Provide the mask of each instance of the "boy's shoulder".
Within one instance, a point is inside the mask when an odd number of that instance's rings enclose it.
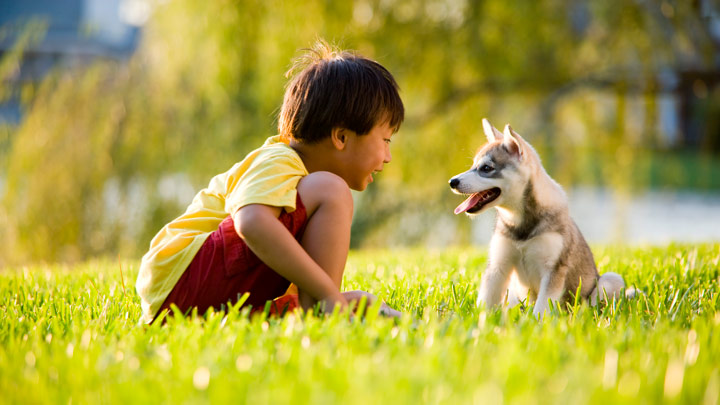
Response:
[[[270,148],[275,147],[279,147],[281,148],[286,147],[292,150],[289,145],[289,141],[284,136],[280,135],[275,135],[267,138],[263,144],[259,149]]]
[[[268,162],[273,163],[280,164],[284,163],[293,166],[298,166],[304,168],[303,162],[299,155],[280,134],[267,138],[262,146],[249,154],[245,160],[251,158],[255,163],[260,164]]]
[[[299,175],[307,175],[308,173],[302,160],[299,155],[282,136],[276,135],[267,138],[263,145],[247,154],[243,160],[233,165],[225,174],[229,175],[241,173],[242,174],[252,171],[259,170],[264,171],[273,169],[277,170],[294,172]]]

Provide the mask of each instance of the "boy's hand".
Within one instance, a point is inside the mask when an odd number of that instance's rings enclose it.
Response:
[[[347,309],[349,305],[347,300],[344,295],[338,292],[337,295],[328,296],[323,299],[319,301],[320,307],[324,313],[332,313],[335,307],[339,306],[341,312]]]
[[[355,307],[362,297],[366,297],[368,307],[374,304],[377,299],[375,295],[367,292],[358,290],[350,291],[341,293],[349,303],[354,307]],[[388,306],[386,303],[382,302],[380,309],[379,314],[388,317],[401,317],[402,313]]]
[[[399,318],[403,315],[402,314],[401,312],[394,309],[389,306],[384,302],[383,302],[380,309],[379,313],[384,316],[387,317]]]

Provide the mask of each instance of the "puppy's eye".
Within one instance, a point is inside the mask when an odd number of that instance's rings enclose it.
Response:
[[[494,169],[494,168],[486,164],[484,165],[483,165],[479,168],[480,172],[485,173],[489,173],[493,171]]]

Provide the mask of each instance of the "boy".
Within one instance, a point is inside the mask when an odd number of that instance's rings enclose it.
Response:
[[[298,288],[297,304],[306,310],[319,302],[329,311],[337,304],[344,308],[364,295],[371,301],[376,297],[360,291],[341,293],[340,289],[349,246],[353,207],[350,189],[362,191],[391,159],[389,144],[404,118],[404,109],[394,77],[377,62],[346,52],[333,49],[326,43],[321,42],[296,61],[288,76],[298,69],[303,68],[288,84],[279,118],[279,135],[272,137],[228,171],[213,178],[208,187],[197,194],[185,213],[164,227],[153,239],[149,251],[143,256],[136,287],[142,300],[143,322],[150,323],[173,303],[184,312],[196,307],[201,314],[211,307],[218,309],[229,302],[235,302],[245,291],[250,293],[247,303],[257,309],[283,294],[293,282]],[[400,314],[383,304],[383,313],[395,316]]]

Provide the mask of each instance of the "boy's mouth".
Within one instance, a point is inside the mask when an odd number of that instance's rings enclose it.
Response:
[[[468,198],[455,208],[454,213],[459,214],[465,212],[472,214],[482,210],[486,205],[500,197],[501,191],[498,187],[472,194]]]

